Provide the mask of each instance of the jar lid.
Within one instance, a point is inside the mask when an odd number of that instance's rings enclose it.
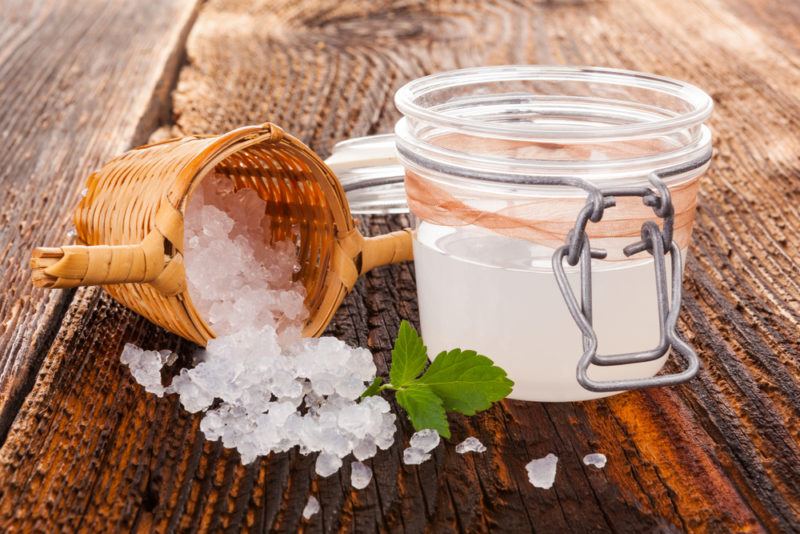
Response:
[[[388,214],[409,213],[404,185],[404,169],[398,159],[395,146],[395,137],[392,133],[350,139],[337,143],[333,148],[332,155],[325,160],[339,179],[346,193],[351,212],[355,214]]]

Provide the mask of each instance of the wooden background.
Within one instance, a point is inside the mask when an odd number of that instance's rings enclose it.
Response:
[[[800,209],[800,2],[785,0],[488,1],[215,0],[200,4],[194,0],[95,1],[3,0],[0,20],[0,531],[297,531],[517,532],[590,531],[800,531]],[[84,178],[104,160],[149,138],[184,132],[220,132],[248,123],[275,121],[326,156],[334,142],[352,136],[389,131],[398,115],[391,101],[395,88],[418,75],[456,67],[510,63],[588,64],[642,70],[689,80],[714,96],[715,158],[703,185],[695,237],[687,267],[681,329],[702,355],[700,377],[680,387],[631,393],[598,402],[550,405],[512,401],[474,418],[453,417],[454,441],[473,433],[489,446],[487,454],[462,456],[441,444],[431,461],[418,467],[404,466],[400,457],[411,428],[402,420],[395,446],[371,460],[376,479],[363,491],[350,490],[348,469],[326,479],[315,478],[312,458],[287,452],[242,468],[237,455],[203,439],[196,417],[185,413],[174,398],[157,399],[136,386],[117,358],[125,341],[188,351],[190,347],[117,305],[98,289],[47,292],[31,289],[26,265],[32,246],[62,244]],[[360,282],[332,324],[330,333],[372,349],[383,373],[400,318],[417,319],[412,265],[379,269]],[[551,451],[560,456],[554,489],[539,490],[527,482],[524,464]],[[372,234],[404,226],[404,217],[374,217],[363,222]],[[323,510],[307,522],[300,515],[309,493],[319,496]],[[604,470],[583,467],[581,457],[600,450],[610,458]]]

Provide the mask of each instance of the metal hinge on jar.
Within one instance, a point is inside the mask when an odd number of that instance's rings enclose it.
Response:
[[[590,192],[587,201],[565,243],[554,252],[552,266],[560,290],[570,312],[582,334],[584,351],[577,366],[577,379],[581,386],[593,392],[611,392],[677,384],[690,380],[699,371],[699,362],[696,352],[677,335],[676,327],[682,298],[682,260],[679,248],[672,239],[674,211],[669,190],[657,173],[649,175],[651,186],[599,189],[587,183],[583,188]],[[615,205],[615,197],[640,196],[645,204],[652,207],[657,217],[664,221],[662,229],[653,221],[646,221],[642,226],[640,240],[626,247],[623,254],[630,256],[647,250],[653,257],[655,274],[660,333],[658,346],[650,350],[610,355],[599,355],[597,336],[592,325],[592,258],[606,258],[606,251],[592,248],[585,230],[588,221],[597,222],[602,219],[604,210]],[[680,372],[647,378],[597,381],[588,376],[589,365],[606,366],[624,365],[651,361],[663,357],[671,348],[685,358],[686,368]],[[564,258],[571,266],[579,265],[580,279],[580,305],[575,297],[564,269]],[[671,297],[667,289],[666,257],[668,253],[671,261]]]

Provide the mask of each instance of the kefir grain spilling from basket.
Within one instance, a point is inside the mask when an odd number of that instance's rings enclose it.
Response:
[[[218,335],[196,354],[194,368],[183,369],[162,392],[178,394],[184,407],[191,412],[205,412],[200,427],[209,440],[221,439],[225,446],[239,450],[243,463],[250,463],[259,456],[296,447],[303,453],[320,452],[316,470],[322,477],[335,473],[349,454],[362,461],[389,447],[394,441],[395,419],[386,400],[378,396],[357,400],[377,373],[369,350],[351,347],[334,337],[303,338],[301,334],[307,315],[303,285],[292,280],[298,268],[294,241],[267,243],[270,222],[262,199],[251,189],[234,190],[226,177],[208,176],[192,195],[186,215],[186,246],[187,282],[196,298],[194,303]],[[138,382],[160,395],[160,369],[169,358],[164,354],[127,345],[122,357]]]

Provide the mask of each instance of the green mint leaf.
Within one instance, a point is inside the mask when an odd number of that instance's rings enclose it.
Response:
[[[473,415],[477,412],[489,408],[493,402],[501,400],[511,392],[513,384],[502,368],[495,366],[492,360],[471,350],[454,349],[448,352],[442,352],[433,361],[425,373],[415,384],[427,385],[442,401],[444,408],[448,411],[454,411],[467,415]]]
[[[360,397],[361,399],[378,394],[380,392],[382,383],[383,383],[383,379],[378,375],[373,381],[361,395]]]
[[[389,378],[392,385],[396,388],[408,385],[422,372],[427,362],[427,350],[423,343],[422,339],[408,321],[402,320],[392,353],[392,360]]]
[[[443,437],[450,438],[450,431],[445,412],[457,412],[467,415],[473,415],[477,412],[489,408],[491,404],[504,398],[511,392],[513,384],[503,369],[495,365],[492,360],[471,350],[456,349],[440,353],[426,370],[427,349],[418,333],[407,321],[402,320],[392,353],[392,361],[388,383],[377,377],[364,392],[362,398],[390,389],[395,391],[398,404],[405,410],[415,430],[433,428]]]
[[[406,389],[397,391],[396,400],[407,413],[414,429],[418,431],[427,428],[435,429],[442,437],[450,438],[449,426],[441,398],[428,387],[414,385]]]

